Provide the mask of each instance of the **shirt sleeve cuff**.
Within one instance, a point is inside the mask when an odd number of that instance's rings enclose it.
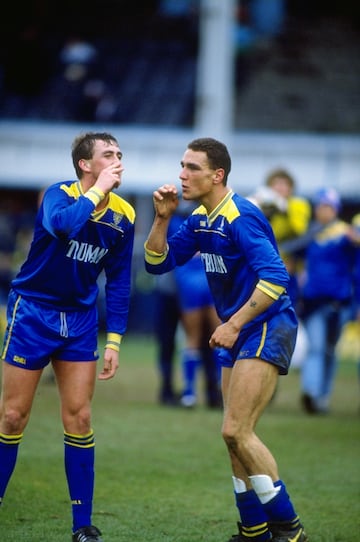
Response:
[[[145,253],[145,261],[150,264],[155,265],[157,265],[161,263],[165,260],[168,253],[169,248],[167,243],[167,245],[165,250],[163,253],[159,253],[154,251],[147,248],[147,243],[146,241],[144,245]]]
[[[95,206],[95,207],[104,199],[105,195],[101,190],[95,187],[91,187],[83,196],[89,199],[90,199]]]
[[[116,351],[119,352],[122,339],[122,335],[121,335],[117,333],[109,333],[111,332],[107,333],[107,338],[105,348],[108,348]]]
[[[277,300],[285,290],[285,287],[271,283],[267,281],[261,280],[260,279],[256,286],[256,288],[257,288],[266,294],[270,297],[275,300]]]

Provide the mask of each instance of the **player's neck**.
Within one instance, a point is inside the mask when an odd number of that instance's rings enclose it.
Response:
[[[230,190],[227,186],[221,185],[221,187],[219,186],[217,190],[210,193],[205,196],[201,200],[201,204],[206,208],[208,215],[217,207],[230,191]]]

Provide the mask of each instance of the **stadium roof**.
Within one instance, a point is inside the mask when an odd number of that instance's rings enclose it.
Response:
[[[300,133],[237,132],[224,134],[217,133],[216,129],[209,135],[186,129],[173,129],[124,126],[107,126],[3,121],[0,125],[0,186],[15,188],[42,188],[56,181],[75,178],[71,158],[71,143],[78,133],[86,131],[109,131],[117,138],[124,155],[124,170],[122,192],[133,194],[148,194],[161,184],[168,182],[178,183],[181,158],[188,142],[195,137],[210,136],[221,140],[227,145],[232,157],[232,169],[228,183],[242,194],[247,195],[264,182],[265,177],[269,170],[276,167],[286,167],[296,179],[298,192],[310,196],[318,186],[332,186],[338,190],[342,197],[360,199],[360,136],[336,135],[319,135]]]

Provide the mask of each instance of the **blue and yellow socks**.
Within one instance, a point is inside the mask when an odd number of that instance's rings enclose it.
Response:
[[[262,541],[260,542],[271,540],[271,536],[268,525],[282,523],[290,530],[295,529],[299,526],[299,519],[291,502],[284,483],[280,480],[274,483],[270,477],[266,475],[249,476],[253,489],[248,490],[244,481],[233,476],[233,482],[235,493],[236,505],[239,511],[241,522],[241,533],[244,538],[249,538],[249,542]]]
[[[248,490],[247,489],[244,481],[233,476],[233,482],[235,493],[235,500],[241,519],[241,533],[244,538],[248,538],[250,542],[266,542],[271,540],[271,534],[268,528],[267,520],[267,516],[259,499],[254,489]]]
[[[2,501],[7,487],[10,479],[15,467],[16,463],[19,445],[22,439],[23,434],[13,435],[7,435],[0,432],[0,505]]]
[[[82,527],[91,525],[92,508],[94,488],[94,476],[95,444],[94,433],[92,431],[86,435],[75,435],[64,432],[64,455],[65,469],[72,507],[73,521],[73,532]]]

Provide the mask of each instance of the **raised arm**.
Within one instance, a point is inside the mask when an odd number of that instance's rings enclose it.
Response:
[[[177,190],[175,186],[166,184],[157,189],[153,194],[153,200],[155,212],[154,221],[147,240],[145,244],[147,250],[158,254],[162,254],[166,251],[167,243],[167,232],[170,221],[179,203]]]

